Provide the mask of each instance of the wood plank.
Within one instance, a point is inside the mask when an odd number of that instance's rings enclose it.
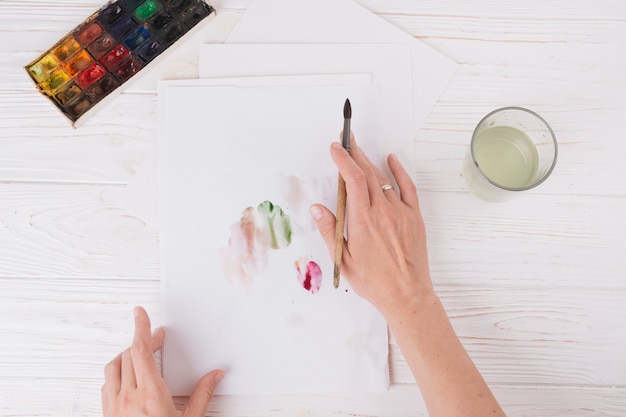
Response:
[[[421,395],[415,385],[402,384],[392,386],[388,392],[360,394],[315,394],[295,396],[282,395],[237,397],[215,396],[207,411],[206,416],[235,417],[286,416],[325,417],[329,415],[351,417],[358,416],[381,417],[423,417],[427,415]],[[626,406],[626,388],[587,387],[493,386],[493,391],[509,417],[521,417],[537,415],[545,417],[558,417],[567,416],[590,417],[594,416],[621,417]],[[27,379],[12,378],[0,381],[0,413],[5,416],[20,417],[74,416],[101,415],[100,388],[102,381],[83,378],[73,380],[63,379]],[[186,399],[177,398],[176,402],[179,408],[186,404]],[[7,392],[15,392],[9,398]]]
[[[148,154],[154,151],[156,144],[156,96],[123,94],[92,118],[86,125],[74,130],[52,104],[31,88],[32,91],[15,91],[0,93],[0,128],[2,132],[1,144],[3,151],[0,155],[0,181],[9,182],[23,181],[36,182],[126,184],[134,175]]]
[[[591,197],[535,194],[530,190],[504,203],[491,203],[481,200],[470,193],[421,193],[421,205],[426,224],[432,275],[435,283],[453,286],[475,285],[521,287],[624,288],[626,265],[626,224],[621,213],[626,212],[626,197]]]
[[[0,277],[61,277],[114,279],[119,277],[141,279],[159,279],[158,232],[120,208],[118,200],[124,188],[120,186],[109,186],[30,184],[11,183],[0,185]]]
[[[443,287],[436,289],[461,340],[489,384],[503,385],[591,385],[626,386],[626,361],[622,354],[626,349],[626,307],[623,301],[626,296],[625,290],[577,290],[566,288],[544,289],[512,289]],[[391,369],[394,383],[410,383],[414,380],[397,345],[393,341],[391,352]]]
[[[455,328],[466,348],[489,383],[503,385],[535,385],[626,386],[626,359],[622,354],[626,349],[626,290],[526,289],[466,287],[438,287],[438,291]],[[103,366],[119,352],[129,345],[132,339],[132,306],[145,305],[156,327],[160,321],[160,281],[129,280],[23,279],[0,279],[0,333],[8,336],[0,339],[0,376],[15,378],[89,378],[96,379],[101,377]],[[393,383],[412,383],[413,379],[401,353],[392,340],[390,355]]]
[[[428,16],[420,18],[413,16],[389,16],[387,20],[460,63],[465,64],[486,64],[497,65],[506,64],[510,67],[542,66],[548,69],[558,67],[569,70],[573,74],[590,75],[604,73],[611,73],[618,67],[623,67],[625,58],[621,52],[626,42],[626,20],[562,20],[558,15],[546,16],[538,14],[524,21],[504,18],[473,17]]]
[[[0,284],[0,318],[0,333],[11,336],[0,339],[1,364],[0,373],[3,377],[64,379],[85,377],[95,379],[100,378],[105,364],[132,342],[133,322],[132,308],[136,305],[144,306],[156,324],[160,322],[160,281],[86,279],[80,281],[64,279],[49,280],[1,279]]]
[[[208,416],[260,416],[264,415],[283,416],[326,416],[330,415],[349,416],[395,416],[399,417],[418,416],[428,416],[427,411],[417,387],[405,384],[392,386],[388,392],[351,395],[332,394],[290,397],[245,398],[246,408],[242,411],[241,401],[235,398],[217,397],[209,409]],[[626,392],[624,388],[525,387],[493,386],[493,390],[508,417],[541,415],[546,417],[579,416],[600,416],[622,417],[626,402]]]

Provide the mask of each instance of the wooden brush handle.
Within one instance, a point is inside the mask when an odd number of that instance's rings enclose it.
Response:
[[[340,279],[340,270],[342,261],[342,257],[344,236],[343,232],[344,230],[346,207],[346,189],[345,182],[341,175],[339,175],[338,180],[337,208],[336,213],[335,243],[334,264],[334,275],[333,284],[335,288],[338,288]]]

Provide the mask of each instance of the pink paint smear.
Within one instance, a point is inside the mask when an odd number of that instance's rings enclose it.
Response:
[[[268,246],[262,243],[264,241],[258,238],[259,232],[257,225],[257,219],[256,209],[249,207],[244,210],[241,220],[230,227],[231,235],[229,242],[229,247],[221,250],[223,266],[226,275],[232,283],[247,291],[251,290],[255,276],[261,273],[267,266],[267,258]]]
[[[306,258],[301,258],[295,262],[298,281],[302,286],[306,290],[313,294],[319,291],[322,283],[322,271],[318,264]]]

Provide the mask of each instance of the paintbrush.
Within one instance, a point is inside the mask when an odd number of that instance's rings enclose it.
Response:
[[[338,179],[338,186],[337,203],[335,237],[334,276],[333,284],[335,288],[338,288],[340,280],[340,269],[342,261],[342,257],[344,236],[344,230],[346,207],[346,200],[347,196],[345,182],[340,173]],[[349,99],[346,99],[343,111],[344,117],[344,121],[342,141],[342,147],[350,154],[350,127],[352,111]]]

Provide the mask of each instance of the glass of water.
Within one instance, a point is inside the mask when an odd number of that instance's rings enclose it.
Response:
[[[555,167],[558,150],[555,134],[545,120],[533,111],[519,107],[505,107],[487,114],[478,124],[473,133],[470,147],[464,168],[464,173],[469,186],[476,195],[490,201],[500,201],[512,196],[514,192],[527,190],[537,186],[547,179]]]

